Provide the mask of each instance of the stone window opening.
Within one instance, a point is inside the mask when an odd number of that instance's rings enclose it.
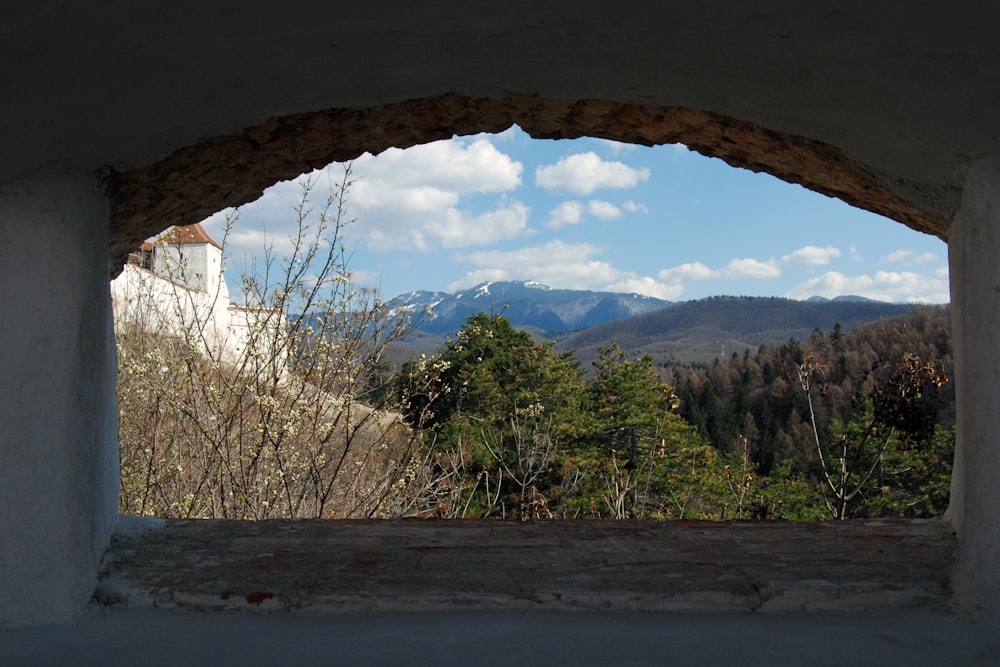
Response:
[[[954,531],[946,521],[875,521],[845,526],[754,525],[752,534],[733,524],[706,526],[597,523],[580,526],[552,526],[392,521],[384,523],[270,521],[252,524],[223,521],[139,521],[126,518],[105,561],[97,598],[107,604],[158,604],[210,609],[282,610],[448,608],[472,603],[512,608],[558,607],[722,611],[856,610],[912,604],[947,605],[949,558],[954,546]],[[312,165],[348,159],[367,149],[406,145],[454,134],[506,129],[512,119],[537,137],[597,136],[641,143],[681,142],[733,164],[764,171],[879,212],[919,230],[944,236],[943,227],[882,185],[832,148],[693,109],[660,109],[595,100],[552,100],[529,97],[479,101],[450,96],[441,99],[413,101],[360,114],[337,111],[278,119],[231,137],[181,151],[152,168],[113,177],[111,184],[116,251],[158,225],[138,192],[193,161],[208,161],[208,174],[217,169],[222,180],[235,163],[248,177],[222,192],[201,168],[197,185],[177,188],[156,203],[164,218],[192,219],[249,198],[264,185],[295,174],[278,174],[289,162]],[[597,571],[586,581],[538,576],[572,553],[581,556],[573,573]],[[248,144],[265,153],[283,154],[275,164],[263,159],[255,166],[232,158]],[[524,558],[475,564],[480,553],[522,553]],[[512,577],[499,584],[485,571],[510,573],[524,567],[527,578]],[[741,545],[724,565],[715,554],[733,544]],[[709,579],[696,577],[698,569],[715,562]],[[880,557],[864,558],[876,540]],[[156,565],[143,556],[154,553],[164,557]],[[350,136],[347,147],[328,138]],[[347,132],[330,132],[342,124]]]

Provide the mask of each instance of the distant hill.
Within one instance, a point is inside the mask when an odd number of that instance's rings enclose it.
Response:
[[[763,343],[783,343],[792,338],[804,341],[816,327],[830,332],[838,322],[846,332],[856,325],[908,313],[910,305],[892,304],[855,297],[801,301],[779,298],[739,297],[715,297],[675,304],[633,295],[567,290],[552,290],[539,283],[485,283],[473,289],[451,294],[436,292],[415,292],[393,299],[395,306],[419,313],[426,308],[428,315],[408,339],[393,344],[387,356],[396,366],[421,354],[434,355],[471,315],[481,312],[502,312],[518,328],[529,332],[536,340],[555,339],[557,350],[574,350],[583,368],[588,371],[600,348],[618,344],[630,358],[651,354],[657,365],[664,368],[696,366],[749,349],[753,352]],[[581,324],[575,332],[567,329],[572,324],[597,320],[596,325]],[[543,323],[557,321],[558,330]],[[633,315],[624,314],[631,308],[641,311]]]
[[[530,328],[553,333],[565,333],[657,310],[669,306],[670,302],[642,295],[565,289],[554,289],[536,281],[511,281],[507,282],[484,282],[473,288],[452,293],[417,291],[398,296],[389,302],[390,308],[406,310],[415,316],[417,327],[426,334],[452,335],[461,328],[469,317],[478,313],[503,314],[517,328]]]
[[[854,299],[812,301],[798,301],[780,298],[738,297],[711,297],[705,299],[675,304],[671,307],[613,323],[604,324],[557,338],[556,349],[575,350],[577,358],[588,370],[600,347],[618,344],[630,358],[651,354],[657,365],[665,368],[700,364],[749,349],[753,352],[763,343],[780,343],[792,338],[804,341],[816,327],[830,332],[838,322],[847,332],[855,325],[907,313],[912,306]]]

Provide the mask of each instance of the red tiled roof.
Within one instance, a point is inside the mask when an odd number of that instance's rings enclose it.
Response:
[[[160,236],[157,242],[175,244],[200,243],[208,243],[222,250],[222,246],[213,239],[204,229],[199,222],[191,225],[173,227]]]

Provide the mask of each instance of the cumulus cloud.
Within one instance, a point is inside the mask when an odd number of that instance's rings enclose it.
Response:
[[[487,138],[494,143],[506,143],[523,138],[530,138],[517,124],[513,124],[508,128],[500,133],[492,134],[483,133],[485,134],[475,135],[479,138]]]
[[[351,269],[349,273],[351,281],[356,284],[372,288],[379,288],[382,278],[382,274],[374,271],[364,270],[355,270]]]
[[[453,292],[470,288],[485,282],[490,282],[507,281],[516,279],[507,268],[501,267],[493,267],[474,270],[468,273],[460,279],[449,284],[444,291]]]
[[[608,291],[640,294],[666,300],[677,300],[683,293],[683,286],[679,284],[662,282],[649,277],[632,277],[609,284],[604,288]]]
[[[617,155],[623,152],[636,150],[640,146],[623,141],[615,141],[612,139],[603,139],[599,137],[594,137],[589,140],[602,147],[613,155]]]
[[[629,200],[623,203],[622,208],[626,211],[630,213],[636,213],[649,214],[649,210],[646,205]]]
[[[658,280],[664,287],[664,292],[668,292],[674,296],[665,298],[676,298],[683,293],[685,280],[728,279],[766,279],[775,278],[781,276],[781,271],[774,259],[769,259],[764,262],[750,258],[738,258],[732,260],[721,270],[713,269],[701,262],[692,262],[661,270],[657,276]]]
[[[914,251],[907,249],[897,249],[884,256],[880,260],[881,263],[895,263],[904,261],[912,255]]]
[[[792,264],[796,264],[808,266],[820,266],[829,264],[833,258],[841,257],[841,251],[837,248],[830,246],[823,248],[809,245],[798,249],[782,257],[782,262]]]
[[[909,249],[897,249],[881,258],[879,263],[905,263],[916,266],[933,262],[938,260],[938,256],[931,252],[925,252],[915,256],[913,251]]]
[[[599,189],[608,188],[629,188],[649,179],[651,171],[647,168],[634,168],[617,161],[604,161],[595,152],[584,152],[561,158],[556,164],[539,166],[536,170],[536,184],[549,191],[564,191],[579,195],[588,195]]]
[[[365,154],[354,161],[353,166],[357,179],[354,194],[360,189],[367,195],[372,195],[384,189],[395,191],[411,188],[431,188],[455,194],[511,191],[521,184],[523,165],[497,149],[489,139],[481,136],[471,141],[455,140],[439,141],[404,149],[390,148],[376,156]]]
[[[668,282],[678,282],[685,279],[692,279],[699,280],[719,277],[719,272],[711,269],[701,262],[694,262],[692,263],[686,263],[667,269],[661,270],[658,275],[660,280]]]
[[[601,138],[592,138],[591,141],[596,143],[612,154],[616,156],[625,151],[634,150],[638,147],[633,144]]]
[[[607,221],[619,219],[624,215],[623,210],[631,212],[648,212],[643,205],[628,201],[620,207],[608,201],[597,199],[592,199],[585,205],[578,201],[564,201],[550,211],[544,226],[554,229],[560,229],[566,226],[583,222],[585,213],[592,217],[603,221]]]
[[[365,155],[354,162],[355,183],[349,196],[352,213],[363,223],[345,231],[350,236],[364,241],[374,250],[413,249],[429,252],[439,248],[454,248],[493,243],[519,235],[527,229],[530,209],[519,201],[500,196],[491,209],[475,215],[461,206],[461,197],[468,194],[505,193],[520,187],[523,165],[497,149],[488,138],[479,137],[471,140],[440,141],[403,150],[390,149],[377,156]]]
[[[496,279],[509,280],[537,280],[554,287],[578,289],[588,289],[598,285],[607,285],[620,279],[623,274],[610,263],[597,258],[604,249],[594,244],[586,243],[572,244],[555,240],[542,245],[527,247],[512,251],[500,251],[494,250],[473,252],[460,256],[458,260],[477,265],[478,269],[453,284],[464,287],[474,285],[482,281],[478,278],[487,272]]]
[[[908,248],[902,248],[898,250],[894,250],[880,259],[878,263],[885,264],[906,264],[912,266],[918,266],[938,261],[938,256],[931,252],[923,252],[918,255],[914,255],[913,251]]]
[[[376,156],[365,154],[352,163],[352,184],[347,196],[347,218],[361,221],[342,230],[349,244],[364,242],[374,250],[412,249],[425,251],[492,243],[519,235],[527,229],[530,210],[526,205],[505,195],[521,185],[523,165],[495,147],[490,137],[478,137],[435,142],[403,150],[391,148]],[[267,189],[260,199],[242,208],[231,248],[234,253],[253,252],[259,256],[268,243],[274,245],[277,254],[285,254],[287,239],[296,229],[295,207],[303,198],[303,182],[311,182],[310,205],[317,212],[343,177],[343,165],[334,164],[293,181],[279,183]],[[462,196],[477,194],[498,194],[492,208],[475,214],[462,206]],[[207,221],[209,232],[218,235],[225,224],[218,213]]]
[[[683,291],[683,286],[622,270],[599,258],[604,249],[597,245],[586,243],[572,244],[556,240],[540,245],[507,252],[495,251],[479,251],[455,258],[479,266],[448,287],[449,291],[470,287],[487,280],[537,280],[555,288],[580,289],[594,289],[606,291],[636,293],[669,300],[676,299]]]
[[[622,216],[622,212],[618,207],[611,203],[606,201],[594,199],[588,202],[587,210],[590,214],[599,219],[605,221],[617,219]]]
[[[899,272],[879,271],[872,275],[847,276],[839,272],[832,271],[804,282],[786,293],[788,298],[805,299],[815,295],[830,298],[841,295],[856,295],[887,302],[926,303],[945,303],[949,301],[949,281],[947,268],[943,267],[929,274],[920,274],[912,272]]]
[[[630,282],[634,289],[629,290],[669,300],[677,300],[684,292],[686,280],[701,280],[719,278],[720,272],[712,269],[701,262],[696,261],[679,265],[659,271],[656,280],[649,278],[639,278]]]
[[[752,258],[739,258],[731,260],[727,266],[720,272],[723,277],[733,279],[767,279],[776,278],[781,276],[781,271],[774,259],[769,259],[763,262]]]
[[[252,262],[254,258],[262,259],[267,252],[279,258],[289,255],[294,248],[290,237],[296,233],[298,216],[296,208],[302,200],[304,183],[309,182],[316,193],[314,199],[325,200],[326,193],[319,193],[324,188],[318,185],[319,173],[315,172],[296,181],[285,181],[268,188],[259,199],[238,209],[227,209],[216,213],[201,222],[207,232],[215,239],[226,246],[227,261],[230,267],[243,261]],[[227,226],[230,232],[226,238]]]
[[[530,209],[522,202],[502,203],[497,209],[478,215],[474,215],[450,207],[434,219],[428,221],[424,233],[436,240],[445,248],[458,248],[489,244],[516,236],[527,228]]]
[[[747,258],[738,258],[731,261],[721,269],[713,269],[700,262],[689,262],[666,269],[662,269],[657,275],[658,282],[664,286],[664,293],[669,293],[674,296],[664,298],[678,298],[684,291],[684,283],[689,280],[709,280],[720,279],[743,280],[764,280],[781,276],[781,270],[774,258],[763,262],[759,260]]]
[[[566,201],[561,203],[550,211],[548,219],[545,225],[553,229],[559,229],[568,225],[581,223],[583,219],[584,205],[577,201]]]

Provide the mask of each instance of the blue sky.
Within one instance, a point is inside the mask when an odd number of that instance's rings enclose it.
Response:
[[[595,139],[533,140],[516,127],[498,135],[477,135],[360,157],[352,163],[354,183],[347,198],[351,223],[343,238],[353,255],[349,265],[356,283],[377,287],[385,298],[414,290],[452,291],[490,280],[536,280],[556,288],[637,292],[677,302],[720,294],[801,298],[850,294],[894,302],[944,303],[948,301],[947,245],[939,239],[767,175],[734,168],[678,145],[649,148]],[[227,245],[230,285],[238,285],[244,258],[262,257],[265,243],[272,243],[278,255],[287,250],[301,188],[295,181],[276,184],[257,201],[243,207]],[[328,184],[342,178],[343,165],[332,165],[309,176],[316,181],[312,195],[317,206],[327,198]],[[224,211],[204,221],[208,231],[221,241]]]

